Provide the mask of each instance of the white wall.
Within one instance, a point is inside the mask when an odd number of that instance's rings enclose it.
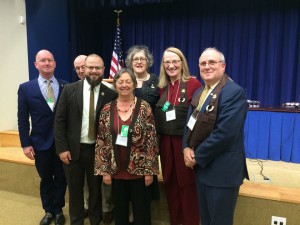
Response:
[[[19,17],[22,16],[26,19],[25,10],[25,0],[0,0],[0,64],[0,130],[17,130],[17,92],[19,84],[29,80],[28,69],[27,38],[26,27],[26,23],[23,25],[19,23]]]

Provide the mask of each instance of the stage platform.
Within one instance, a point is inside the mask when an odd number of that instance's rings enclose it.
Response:
[[[300,183],[295,181],[300,181],[300,165],[291,163],[268,161],[263,162],[264,167],[263,174],[270,178],[270,182],[262,179],[258,179],[259,173],[261,168],[256,161],[247,159],[247,163],[251,181],[245,181],[240,190],[235,216],[235,225],[252,225],[253,223],[248,222],[247,214],[254,218],[260,215],[257,221],[264,221],[264,224],[268,224],[272,215],[283,216],[289,218],[289,224],[297,224],[292,222],[297,216],[300,209]],[[19,140],[18,131],[4,131],[0,133],[0,142],[2,146],[0,149],[0,190],[26,195],[39,198],[39,178],[34,165],[34,161],[30,160],[24,156]],[[153,220],[160,222],[152,224],[168,224],[168,212],[162,177],[160,177],[161,200],[152,204]]]

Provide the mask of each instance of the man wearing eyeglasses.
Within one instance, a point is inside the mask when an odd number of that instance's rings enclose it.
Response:
[[[102,219],[101,196],[101,181],[98,176],[94,176],[95,139],[98,127],[98,120],[100,112],[103,106],[117,97],[117,93],[101,83],[104,72],[104,63],[101,57],[95,54],[92,54],[86,57],[84,68],[85,72],[85,79],[79,81],[71,84],[66,85],[57,108],[57,112],[54,125],[56,148],[60,158],[63,162],[66,175],[68,181],[69,195],[69,203],[70,225],[84,225],[84,201],[83,196],[84,178],[86,174],[89,191],[89,199],[88,216],[91,225],[99,225]]]
[[[106,185],[102,182],[102,205],[103,217],[103,221],[109,223],[112,221],[113,217],[112,213],[113,209],[112,194],[111,187],[110,185]],[[79,79],[82,80],[85,78],[85,61],[87,57],[86,55],[80,55],[75,58],[74,63],[74,69],[76,72]],[[85,176],[84,193],[84,203],[85,217],[89,216],[88,215],[88,205],[89,199],[88,186],[87,181]],[[114,89],[112,84],[108,83],[109,82],[102,81],[102,85],[103,84],[112,89]]]
[[[195,170],[199,208],[202,225],[232,225],[235,208],[240,186],[243,182],[244,178],[248,179],[248,175],[245,157],[244,142],[244,123],[247,111],[247,104],[245,91],[225,74],[225,58],[223,54],[215,48],[207,48],[201,55],[199,61],[200,74],[205,84],[205,88],[199,89],[194,96],[188,112],[187,121],[184,134],[183,143],[183,148],[185,165]]]
[[[36,54],[35,66],[39,73],[38,78],[21,84],[18,91],[18,124],[21,143],[25,156],[32,160],[35,160],[35,166],[40,177],[40,195],[42,202],[43,209],[45,210],[45,215],[41,220],[40,225],[49,225],[54,220],[56,225],[62,225],[66,222],[62,210],[65,205],[65,200],[66,182],[62,164],[55,152],[53,123],[54,125],[54,117],[58,100],[64,86],[68,82],[55,78],[54,73],[56,66],[53,54],[47,50],[41,50]],[[28,122],[31,118],[31,124]]]

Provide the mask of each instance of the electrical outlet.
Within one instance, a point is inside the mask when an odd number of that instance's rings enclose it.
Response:
[[[287,225],[286,220],[286,218],[282,217],[272,216],[272,221],[271,225]]]

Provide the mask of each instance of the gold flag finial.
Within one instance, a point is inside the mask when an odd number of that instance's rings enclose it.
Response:
[[[123,12],[122,10],[114,10],[115,13],[117,13],[117,24],[119,27],[120,23],[119,18],[119,14]]]

